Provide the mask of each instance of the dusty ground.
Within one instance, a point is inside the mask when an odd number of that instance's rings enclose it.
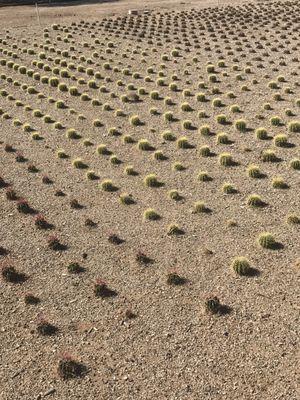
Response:
[[[289,215],[300,216],[300,172],[290,166],[292,160],[299,159],[300,132],[290,132],[290,122],[299,120],[299,5],[296,1],[256,3],[216,7],[216,2],[153,1],[148,6],[150,14],[125,18],[127,9],[140,7],[136,1],[122,1],[103,4],[41,9],[42,29],[36,25],[33,7],[1,8],[0,57],[0,176],[9,186],[0,189],[0,246],[8,252],[0,255],[2,271],[0,313],[1,345],[0,400],[65,399],[195,399],[296,400],[299,395],[299,224],[286,222]],[[35,216],[18,213],[16,201],[7,200],[7,191],[10,187],[53,225],[53,229],[45,231],[35,227]],[[86,374],[75,379],[63,380],[58,376],[57,367],[65,351],[86,367]],[[231,265],[236,256],[245,256],[258,273],[249,277],[236,275]],[[89,96],[87,101],[42,82],[44,76],[53,77]],[[117,293],[115,297],[101,299],[94,295],[94,282],[100,278]],[[205,299],[216,295],[229,312],[211,315],[205,309]],[[23,283],[8,283],[2,273],[6,266],[12,266],[27,277]],[[275,249],[264,249],[256,242],[260,233],[271,232],[279,244]],[[59,329],[54,335],[46,336],[37,333],[37,324],[42,317]],[[163,140],[162,133],[169,129],[176,138],[186,136],[192,148],[179,149],[176,141]],[[174,270],[187,281],[179,286],[167,285],[167,275]],[[262,208],[251,208],[246,201],[251,194],[258,194],[267,204]],[[46,240],[53,234],[66,246],[65,250],[52,251]],[[155,188],[145,187],[143,179],[154,172],[163,186]],[[228,168],[219,165],[219,155],[230,152],[236,164]],[[143,212],[149,208],[155,209],[161,217],[158,221],[144,221]],[[260,179],[249,178],[247,168],[253,164],[258,165],[263,175]],[[263,162],[262,151],[273,149],[278,157],[277,162]],[[203,201],[211,212],[196,214],[192,212],[195,201]],[[111,193],[100,189],[104,179],[111,179],[118,190]],[[122,95],[136,93],[141,87],[139,102],[121,102]],[[177,224],[185,233],[178,236],[167,235],[169,224]],[[287,134],[289,146],[276,147],[274,136]],[[146,138],[153,147],[151,151],[140,151],[136,142]],[[84,270],[78,274],[68,273],[67,265],[77,261]],[[272,180],[281,176],[288,186],[284,189],[273,188]],[[146,265],[137,262],[136,257],[140,250],[153,261]],[[119,198],[124,193],[131,194],[135,204],[122,205]],[[35,305],[25,304],[24,298],[29,292],[41,300]],[[237,119],[246,120],[247,130],[241,133],[234,127]],[[261,126],[269,132],[266,140],[257,139],[255,132]],[[226,195],[221,189],[226,182],[236,187],[236,193]],[[219,132],[227,133],[230,141],[227,145],[216,142]],[[100,156],[95,149],[105,143],[112,154]],[[169,191],[176,188],[182,197],[178,202],[169,198]],[[73,127],[81,136],[77,139],[66,138],[66,132]],[[88,168],[76,169],[71,162],[80,157]],[[197,175],[205,170],[212,179],[207,182],[200,182]],[[137,172],[136,176],[125,175],[124,168],[131,164]],[[143,125],[133,127],[129,118],[137,114]],[[112,233],[124,240],[118,245],[108,242]],[[210,125],[211,136],[200,135],[202,125]],[[219,114],[226,114],[228,123],[222,126],[216,119]],[[168,110],[173,112],[175,120],[168,123],[163,116]],[[46,123],[34,110],[51,116],[52,122]],[[200,148],[209,145],[211,155],[203,158]],[[167,159],[156,160],[153,153],[160,149]],[[98,180],[88,180],[85,173],[94,170]],[[281,117],[281,126],[272,125],[270,117]],[[181,162],[186,169],[174,172],[174,162]],[[79,209],[70,208],[70,202],[75,199],[83,206]],[[63,159],[57,157],[58,149],[63,149],[69,158]],[[65,102],[65,109],[57,108],[52,99]],[[192,130],[182,127],[183,120],[192,121]],[[199,92],[205,93],[206,102],[196,101]],[[187,101],[192,111],[182,111],[181,105]],[[160,95],[159,101],[149,96],[156,89]],[[121,163],[113,165],[110,156],[115,154]],[[94,220],[96,227],[85,226],[86,219]],[[124,143],[125,135],[131,135],[134,143]],[[234,104],[240,105],[240,113],[231,112]],[[40,134],[42,140],[33,140],[31,132]],[[38,172],[28,172],[29,165],[37,166]],[[69,71],[69,78],[59,76],[62,70]],[[15,160],[20,153],[26,158],[22,163]],[[96,80],[96,89],[89,87],[89,80]],[[171,82],[178,84],[177,92],[170,89]],[[98,99],[101,105],[93,107],[91,99]],[[50,177],[52,184],[43,183],[43,176]],[[127,310],[132,310],[136,317],[128,319]],[[215,107],[213,101],[221,98],[221,107]],[[119,135],[111,135],[110,128],[117,128]],[[55,129],[54,121],[62,123],[62,129]],[[102,121],[100,128],[93,125],[95,119]],[[26,123],[31,125],[32,132],[23,129]],[[211,64],[215,66],[212,74],[206,67]],[[190,96],[182,96],[185,89],[190,90]],[[273,81],[277,82],[276,90],[270,87]],[[66,196],[56,196],[60,189]],[[179,56],[171,52],[179,48]],[[34,95],[27,87],[35,87]],[[149,114],[156,107],[157,115]],[[169,96],[173,103],[165,104]],[[165,84],[158,86],[161,77]]]

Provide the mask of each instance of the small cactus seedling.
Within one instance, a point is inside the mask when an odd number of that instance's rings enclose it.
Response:
[[[37,322],[37,332],[41,335],[45,336],[49,336],[54,335],[57,331],[58,330],[56,326],[55,326],[49,322],[43,317],[39,316]]]
[[[5,144],[4,149],[5,151],[10,153],[15,151],[12,145],[8,144]]]
[[[290,224],[296,225],[300,224],[300,217],[298,215],[294,214],[289,214],[291,215],[288,215],[287,219],[287,223]]]
[[[300,121],[291,121],[288,125],[288,130],[293,133],[299,133],[300,131]]]
[[[109,243],[117,245],[122,244],[124,241],[117,235],[113,233],[111,233],[110,235],[109,233],[108,239]]]
[[[15,158],[17,162],[25,162],[26,160],[25,158],[22,154],[18,152],[16,155],[16,158]]]
[[[125,316],[126,320],[129,320],[134,319],[138,316],[130,309],[127,309],[125,312]]]
[[[146,254],[141,251],[138,251],[135,257],[135,260],[140,264],[146,264],[144,265],[148,264],[152,262],[151,258],[149,258]]]
[[[167,279],[167,284],[173,286],[177,286],[182,285],[186,283],[186,279],[185,278],[180,276],[177,272],[173,271],[169,273],[168,272]]]
[[[287,189],[289,187],[287,183],[286,183],[282,177],[276,177],[272,180],[272,184],[273,188],[278,189]]]
[[[262,160],[265,162],[274,162],[278,161],[278,159],[274,151],[269,149],[268,149],[264,151],[263,150],[262,156]]]
[[[46,175],[45,174],[42,178],[42,183],[47,184],[51,184],[54,182],[50,179],[52,178],[50,178]]]
[[[259,167],[255,165],[250,165],[247,169],[247,170],[249,177],[256,179],[258,179],[262,177],[262,173],[260,171]]]
[[[211,296],[207,296],[205,300],[205,308],[206,312],[212,314],[216,314],[220,312],[221,308],[221,304],[218,298],[218,297],[209,295]]]
[[[266,204],[261,198],[259,195],[253,194],[254,195],[250,195],[247,200],[247,204],[252,207],[264,207]]]
[[[32,209],[27,201],[23,199],[19,199],[17,203],[17,210],[21,213],[25,214],[29,214],[32,213],[33,210]]]
[[[153,209],[149,208],[145,210],[143,215],[145,220],[155,221],[159,219],[160,219],[160,215]]]
[[[134,204],[134,200],[131,194],[123,193],[119,196],[121,204],[128,205]]]
[[[25,304],[30,305],[35,305],[39,303],[40,301],[38,297],[37,297],[31,293],[26,293],[24,296],[24,300]]]
[[[268,249],[274,249],[276,246],[276,242],[274,238],[270,233],[266,232],[261,234],[260,234],[258,238],[258,242],[261,247]]]
[[[209,210],[205,204],[205,203],[201,201],[198,201],[194,203],[194,206],[193,213],[199,214],[197,213],[208,213],[209,211]]]
[[[51,228],[51,224],[49,224],[43,216],[39,214],[39,215],[36,216],[35,221],[35,225],[40,229],[49,229]]]
[[[80,377],[84,375],[86,371],[86,367],[82,364],[77,361],[70,355],[66,353],[62,355],[62,356],[58,363],[57,371],[60,378],[64,379],[62,380],[67,380]]]
[[[6,264],[2,266],[1,270],[1,274],[4,281],[11,283],[21,283],[25,281],[26,279],[26,275],[17,271],[14,266],[13,266],[9,264]]]
[[[231,154],[227,153],[223,153],[219,155],[219,161],[220,165],[227,167],[228,166],[232,166],[234,163],[233,159]]]
[[[70,200],[70,207],[73,209],[82,209],[83,207],[78,201],[77,199],[74,199]]]
[[[224,183],[224,186],[223,184],[222,189],[223,193],[228,194],[233,194],[237,193],[237,191],[233,185],[229,183]]]
[[[63,245],[62,245],[57,237],[53,235],[48,238],[48,247],[52,250],[57,251],[62,249],[63,247]]]
[[[92,227],[98,226],[97,225],[97,223],[92,220],[89,218],[88,217],[85,221],[85,226]]]
[[[19,198],[18,197],[15,191],[11,188],[7,188],[6,193],[6,198],[11,201],[15,201]]]
[[[3,188],[7,186],[7,184],[4,179],[0,176],[0,188]]]
[[[114,185],[112,181],[108,179],[107,179],[103,181],[102,180],[101,186],[102,190],[110,192],[116,191],[117,189]]]
[[[295,170],[300,170],[300,159],[294,158],[296,159],[292,159],[289,164],[290,167]]]
[[[159,182],[157,176],[154,174],[150,174],[148,175],[144,178],[144,182],[145,186],[150,187],[155,187],[159,186]]]
[[[5,247],[1,246],[0,247],[0,256],[6,256],[8,253],[8,251]]]
[[[233,270],[239,275],[244,276],[250,275],[252,271],[252,269],[248,260],[244,257],[238,257],[233,260],[232,265]]]
[[[80,263],[74,262],[73,262],[69,264],[68,263],[67,268],[68,272],[72,274],[76,274],[82,272],[83,272],[83,268],[78,264]]]
[[[100,279],[97,279],[94,285],[94,292],[96,297],[107,298],[111,297],[115,297],[117,295],[116,291],[115,291],[111,289],[107,286],[106,282]]]
[[[172,224],[168,226],[167,231],[167,235],[171,236],[175,236],[182,235],[184,232],[179,226],[175,224]]]

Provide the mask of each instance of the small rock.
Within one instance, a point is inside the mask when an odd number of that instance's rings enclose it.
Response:
[[[56,389],[52,388],[50,389],[46,392],[44,393],[44,397],[45,397],[54,393],[55,393]]]

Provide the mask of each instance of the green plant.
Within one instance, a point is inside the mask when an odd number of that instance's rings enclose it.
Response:
[[[169,141],[173,141],[177,138],[175,136],[171,131],[167,130],[162,133],[162,138],[165,140]]]
[[[247,276],[251,274],[252,270],[252,269],[250,266],[250,264],[247,258],[243,257],[237,257],[233,260],[232,265],[232,267],[235,272],[239,275],[243,276]]]
[[[168,193],[168,197],[169,195],[170,199],[177,201],[181,200],[182,198],[182,197],[177,190],[171,190]]]
[[[135,171],[133,166],[129,165],[130,166],[126,166],[124,170],[124,172],[126,175],[133,176],[137,175],[138,173]]]
[[[287,135],[283,134],[279,134],[274,137],[274,142],[275,146],[280,147],[286,147],[288,144],[288,139]]]
[[[278,159],[274,151],[269,149],[268,149],[262,152],[262,160],[265,162],[276,162]]]
[[[187,137],[183,136],[185,137],[181,137],[177,139],[176,143],[178,148],[181,149],[186,149],[190,148],[190,145],[188,141]]]
[[[181,106],[181,110],[185,112],[189,112],[193,111],[193,108],[188,104],[190,103],[184,102],[186,103],[182,103]]]
[[[80,139],[81,137],[75,129],[71,128],[69,129],[68,129],[66,133],[66,137],[69,139]]]
[[[295,214],[291,214],[287,216],[287,223],[290,224],[300,224],[300,217]]]
[[[278,86],[276,81],[271,81],[268,83],[268,87],[272,89],[278,89]]]
[[[231,154],[229,153],[221,153],[219,156],[219,164],[226,167],[231,166],[235,163],[234,162]]]
[[[140,119],[137,115],[133,115],[135,116],[131,116],[129,120],[130,124],[133,126],[138,126],[142,124],[142,123]]]
[[[217,123],[222,124],[220,125],[225,125],[227,122],[227,116],[223,114],[219,114],[221,115],[217,115],[216,118]]]
[[[165,121],[170,122],[172,122],[174,119],[173,113],[171,111],[167,111],[169,112],[166,112],[163,114]]]
[[[107,155],[111,154],[109,150],[108,150],[106,145],[105,144],[102,144],[98,145],[96,150],[99,155]]]
[[[201,93],[196,94],[196,100],[199,102],[204,102],[208,101],[206,99],[205,93],[199,92]]]
[[[212,179],[207,172],[203,171],[202,171],[198,173],[198,177],[197,177],[199,181],[203,182],[207,182],[212,180]]]
[[[134,200],[131,194],[125,193],[123,193],[119,196],[121,204],[128,205],[134,204]]]
[[[148,187],[155,187],[159,186],[159,182],[156,175],[154,174],[151,174],[147,175],[144,179],[144,184]]]
[[[247,125],[245,120],[239,119],[240,120],[236,120],[234,124],[236,129],[241,132],[245,132],[247,128]]]
[[[116,190],[116,188],[111,180],[107,179],[101,182],[101,186],[100,184],[102,190],[111,192]]]
[[[68,157],[64,150],[60,149],[62,150],[58,150],[57,153],[57,157],[63,159]]]
[[[178,162],[175,162],[172,167],[173,169],[173,170],[177,171],[181,171],[185,170],[185,168],[182,163]]]
[[[223,105],[222,100],[219,98],[215,98],[212,102],[212,106],[216,108],[217,107],[222,107]]]
[[[209,125],[202,125],[199,129],[199,133],[203,136],[208,136],[212,134],[211,129]]]
[[[233,185],[229,183],[225,183],[222,187],[222,191],[226,194],[233,194],[237,192],[237,191]]]
[[[192,121],[188,120],[190,119],[184,119],[186,120],[182,121],[182,128],[185,129],[191,129],[193,128],[193,124]]]
[[[261,247],[269,249],[274,249],[276,246],[276,242],[272,234],[271,234],[267,232],[263,232],[265,233],[261,233],[258,238],[258,243]]]
[[[182,229],[180,228],[179,227],[179,226],[175,224],[172,224],[168,226],[167,231],[167,235],[171,236],[172,235],[180,235],[184,233]]]
[[[247,167],[247,172],[249,176],[249,177],[257,179],[262,177],[262,173],[260,171],[259,167],[255,165],[249,165],[248,169]]]
[[[67,265],[67,269],[69,273],[75,274],[79,273],[83,271],[83,269],[80,265],[80,264],[76,262],[73,262]]]
[[[209,210],[205,204],[205,203],[201,201],[198,201],[194,203],[194,207],[193,212],[196,213],[207,213]]]
[[[255,132],[256,137],[258,138],[256,139],[264,140],[268,139],[268,133],[266,129],[261,127],[262,128],[257,128]]]
[[[278,189],[284,189],[288,188],[288,186],[282,177],[275,177],[274,179],[273,177],[272,183],[272,187]]]
[[[78,158],[76,160],[75,158],[72,162],[72,164],[75,168],[79,169],[83,169],[88,167],[87,166],[82,160],[83,159]]]
[[[202,157],[207,157],[211,156],[211,152],[209,146],[205,145],[203,147],[202,145],[199,149],[199,152]]]
[[[295,170],[300,170],[300,159],[296,158],[295,158],[291,160],[289,164],[290,167]]]
[[[152,150],[153,148],[148,141],[149,140],[144,139],[140,139],[138,142],[137,146],[139,150],[148,151]]]
[[[291,121],[288,125],[288,130],[293,133],[299,133],[300,131],[300,121]]]
[[[123,138],[123,143],[130,144],[136,143],[135,142],[134,138],[130,135],[124,135]]]
[[[75,96],[79,96],[80,94],[77,87],[73,86],[69,88],[69,91],[70,95]]]
[[[160,219],[160,217],[158,213],[153,209],[151,208],[149,208],[145,210],[143,215],[145,220],[150,220],[152,221]]]
[[[261,207],[265,206],[265,204],[259,195],[253,194],[254,195],[250,195],[247,200],[247,204],[252,207]]]
[[[111,155],[109,159],[111,163],[111,164],[115,165],[119,165],[121,162],[121,160],[115,155]]]
[[[216,314],[221,312],[222,308],[220,301],[217,296],[213,296],[209,295],[211,296],[207,296],[205,300],[205,311],[208,313],[212,314]]]
[[[222,132],[217,135],[217,144],[229,144],[230,142],[229,138],[227,134]]]
[[[161,150],[158,150],[154,152],[153,155],[154,159],[157,160],[162,161],[166,159],[166,157]]]
[[[88,170],[90,171],[87,171],[86,175],[87,179],[92,180],[97,180],[98,178],[97,174],[92,170]]]
[[[241,111],[240,107],[238,106],[240,105],[235,104],[230,107],[230,111],[234,113],[240,113]]]
[[[270,121],[271,125],[275,126],[279,126],[282,125],[282,121],[280,117],[278,116],[274,116],[270,118]]]

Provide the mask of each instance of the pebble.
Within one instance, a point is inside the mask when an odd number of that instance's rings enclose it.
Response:
[[[56,389],[54,388],[49,389],[46,393],[45,391],[44,396],[45,397],[54,393],[55,393]]]

